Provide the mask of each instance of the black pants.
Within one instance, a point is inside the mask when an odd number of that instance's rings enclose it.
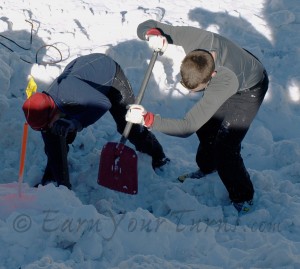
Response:
[[[51,180],[55,180],[59,185],[64,185],[70,188],[70,182],[65,182],[63,162],[63,158],[64,158],[63,154],[65,154],[60,142],[60,137],[51,133],[50,130],[46,132],[42,132],[42,136],[44,143],[44,150],[47,156],[47,163],[44,174],[42,180],[42,185],[44,185],[47,181]],[[67,151],[69,151],[69,144],[72,144],[76,137],[77,132],[72,132],[67,135],[66,139]]]
[[[210,120],[197,131],[197,135],[200,141],[196,157],[196,161],[202,172],[206,174],[217,171],[229,194],[229,198],[234,202],[241,202],[251,200],[254,194],[254,189],[249,174],[246,169],[241,154],[241,143],[247,132],[262,103],[268,87],[269,80],[266,71],[265,76],[262,82],[250,89],[237,93],[231,97],[224,103]]]
[[[122,134],[127,122],[126,123],[125,117],[127,110],[127,105],[135,103],[135,98],[130,84],[119,65],[117,65],[117,72],[112,86],[107,95],[112,105],[110,110],[109,110],[116,123],[118,132]],[[62,152],[59,137],[53,134],[52,134],[50,130],[46,132],[42,132],[42,136],[45,144],[45,152],[48,158],[43,180],[44,181],[55,179],[58,183],[63,185],[63,175]],[[152,164],[166,157],[161,145],[153,134],[146,128],[137,124],[133,124],[132,128],[127,139],[135,146],[138,151],[148,154],[152,157]],[[69,144],[73,143],[77,133],[69,133],[66,139],[67,148],[69,149]],[[95,90],[98,86],[90,84],[91,86],[95,86]]]

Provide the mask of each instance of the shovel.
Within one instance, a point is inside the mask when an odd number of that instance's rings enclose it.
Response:
[[[107,188],[117,191],[129,194],[137,194],[138,190],[138,180],[137,163],[138,159],[135,150],[125,145],[133,123],[127,122],[121,138],[119,143],[113,142],[108,142],[103,148],[100,157],[100,161],[98,175],[98,184]],[[158,52],[154,51],[151,59],[146,73],[139,92],[137,98],[136,96],[135,104],[140,104],[144,95],[146,87],[150,78],[154,65],[158,55]]]

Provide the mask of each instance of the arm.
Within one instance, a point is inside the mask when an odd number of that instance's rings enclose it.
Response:
[[[168,135],[182,137],[187,137],[193,134],[207,122],[216,112],[227,99],[231,96],[237,92],[238,86],[238,82],[236,76],[229,70],[225,68],[219,69],[217,75],[213,78],[209,86],[205,91],[203,96],[188,112],[183,119],[171,119],[163,118],[155,114],[153,123],[152,128]]]
[[[153,28],[159,29],[163,35],[167,38],[168,43],[171,44],[178,45],[183,47],[186,53],[187,53],[193,50],[201,48],[202,49],[211,50],[212,48],[214,38],[214,34],[208,31],[198,28],[187,26],[175,26],[169,25],[152,20],[147,20],[139,25],[137,29],[137,33],[138,37],[142,40],[146,40],[146,35],[147,31]]]

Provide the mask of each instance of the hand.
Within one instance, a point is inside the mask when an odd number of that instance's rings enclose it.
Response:
[[[132,104],[134,105],[129,105],[129,107],[125,117],[126,121],[128,121],[132,123],[137,124],[144,125],[144,116],[147,112],[143,106],[139,105],[138,105]]]
[[[127,112],[125,117],[126,121],[136,124],[139,124],[144,126],[148,128],[151,127],[154,121],[154,114],[150,112],[147,112],[143,106],[134,104],[133,105],[129,105],[129,108]]]
[[[80,122],[74,119],[69,120],[67,119],[61,118],[54,122],[52,128],[51,127],[51,132],[56,135],[62,136],[66,137],[70,132],[78,132],[82,130],[82,127]]]
[[[155,51],[157,51],[161,53],[162,54],[166,51],[168,44],[166,37],[162,35],[160,31],[158,29],[155,28],[149,29],[146,34],[146,39],[148,40],[150,48],[151,48]]]

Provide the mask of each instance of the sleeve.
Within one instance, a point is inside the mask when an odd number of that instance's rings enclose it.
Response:
[[[138,25],[137,32],[138,37],[142,40],[146,40],[145,36],[148,30],[152,28],[158,28],[167,39],[169,44],[173,44],[175,45],[182,46],[186,53],[193,50],[201,48],[201,49],[205,49],[210,50],[212,47],[214,39],[214,33],[199,28],[187,26],[174,26],[162,23],[152,20],[148,20]]]
[[[227,99],[237,92],[238,88],[238,81],[236,77],[233,72],[226,68],[222,68],[212,80],[208,87],[204,92],[203,96],[187,113],[183,119],[175,119],[163,118],[159,115],[155,115],[154,122],[152,128],[168,135],[180,137],[187,137],[193,134],[207,122],[216,112]]]

